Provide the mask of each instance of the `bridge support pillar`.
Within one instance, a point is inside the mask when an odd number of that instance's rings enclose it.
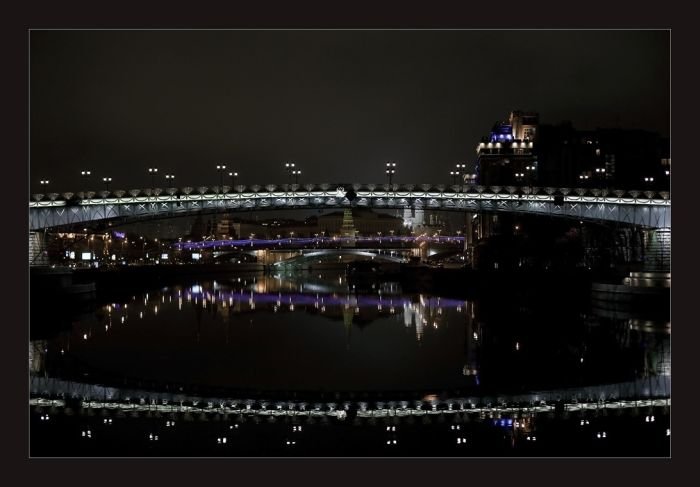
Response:
[[[649,229],[644,231],[644,254],[643,271],[648,272],[670,272],[671,238],[671,228],[657,228],[655,229]]]
[[[474,230],[472,220],[472,213],[466,213],[465,216],[464,243],[463,252],[465,254],[465,258],[470,262],[472,261],[473,250],[474,240]]]

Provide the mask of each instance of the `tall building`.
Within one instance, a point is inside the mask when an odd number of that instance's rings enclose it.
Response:
[[[510,115],[508,122],[496,122],[487,138],[483,138],[476,148],[477,156],[476,171],[478,184],[485,185],[523,185],[533,181],[537,171],[537,159],[534,149],[534,138],[537,134],[538,114],[531,112],[514,111]]]
[[[351,208],[344,209],[343,220],[341,230],[341,236],[345,239],[347,239],[343,241],[343,246],[348,247],[354,247],[355,245],[356,230],[354,224],[352,212]]]
[[[626,188],[633,189],[667,189],[670,184],[670,144],[668,139],[650,131],[615,128],[611,129],[599,128],[587,131],[575,129],[571,122],[565,121],[555,125],[539,123],[539,115],[534,112],[512,111],[507,122],[496,122],[488,137],[483,138],[477,147],[476,171],[478,184],[491,186],[496,185],[570,187]]]
[[[323,214],[318,217],[318,233],[328,236],[339,235],[343,235],[343,231],[344,226],[350,217],[355,231],[355,235],[370,236],[374,236],[380,233],[386,235],[393,233],[397,235],[400,234],[403,227],[403,219],[401,218],[363,208],[354,208],[339,212],[340,211]]]

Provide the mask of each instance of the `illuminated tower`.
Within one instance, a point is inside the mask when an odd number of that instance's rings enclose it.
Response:
[[[351,209],[347,208],[344,211],[343,220],[341,230],[341,237],[343,238],[342,245],[344,247],[355,247],[356,230],[354,226],[354,223]]]

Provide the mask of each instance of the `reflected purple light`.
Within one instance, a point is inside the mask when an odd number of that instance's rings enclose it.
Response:
[[[279,293],[281,292],[261,293],[256,292],[243,294],[237,291],[221,291],[219,298],[223,301],[247,303],[252,299],[257,303],[276,304],[280,307],[281,303],[296,305],[308,305],[313,306],[317,303],[322,303],[326,305],[345,305],[351,303],[360,306],[376,306],[390,302],[407,306],[415,304],[410,298],[383,298],[371,295],[351,295],[339,296],[335,293],[327,294]],[[460,307],[465,304],[463,300],[433,297],[421,300],[420,305],[426,307]],[[192,294],[210,298],[209,293],[202,291],[197,292],[193,290]]]

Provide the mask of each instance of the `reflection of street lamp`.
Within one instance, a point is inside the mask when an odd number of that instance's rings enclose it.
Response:
[[[396,172],[397,163],[393,161],[390,161],[386,162],[386,171],[385,171],[388,177],[389,183],[389,185],[391,185],[393,176]]]
[[[109,186],[112,180],[112,178],[110,177],[103,177],[103,182],[105,185],[107,191],[109,191]]]

